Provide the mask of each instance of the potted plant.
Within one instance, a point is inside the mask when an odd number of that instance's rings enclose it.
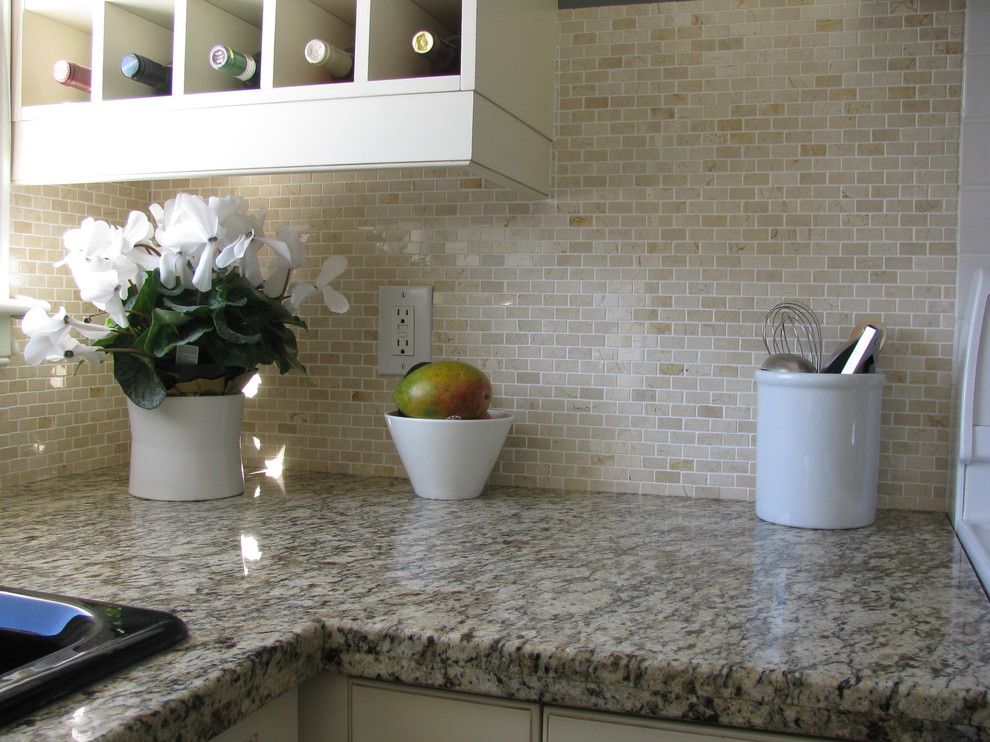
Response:
[[[132,436],[130,492],[149,499],[211,499],[239,494],[244,490],[239,445],[244,386],[259,366],[274,364],[282,374],[294,369],[305,371],[298,358],[294,329],[307,327],[297,314],[301,304],[319,291],[332,312],[346,312],[349,302],[329,284],[346,269],[346,259],[337,255],[327,258],[315,283],[292,282],[292,273],[305,262],[300,231],[290,226],[279,227],[273,238],[263,232],[265,212],[249,213],[246,200],[236,196],[204,198],[182,193],[163,205],[151,204],[154,227],[144,213],[132,210],[123,228],[90,218],[64,234],[65,257],[55,265],[69,267],[82,297],[99,311],[83,318],[70,316],[63,307],[51,316],[41,305],[27,311],[20,326],[29,339],[23,353],[29,364],[78,358],[98,362],[112,355],[114,375],[128,399]],[[169,478],[159,476],[162,464],[169,467]],[[267,271],[262,270],[262,251],[267,252]]]

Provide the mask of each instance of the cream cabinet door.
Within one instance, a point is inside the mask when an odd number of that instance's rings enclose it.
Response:
[[[350,742],[357,742],[493,742],[539,742],[540,705],[461,693],[453,693],[357,679],[350,679]]]
[[[293,689],[269,702],[232,727],[213,738],[212,742],[295,742],[298,738],[298,713],[297,690]]]
[[[769,733],[738,730],[612,714],[553,707],[544,707],[544,733],[543,742],[657,742],[780,742],[784,740],[796,740],[793,736]]]
[[[443,691],[361,679],[330,672],[321,672],[301,685],[299,691],[299,742],[419,742],[495,741],[500,742],[538,742],[540,735],[540,705],[464,693]]]

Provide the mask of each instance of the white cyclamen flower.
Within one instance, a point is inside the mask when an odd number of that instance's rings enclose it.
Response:
[[[86,216],[78,228],[68,230],[63,237],[63,244],[67,253],[83,256],[87,258],[99,258],[111,260],[119,254],[120,248],[120,242],[115,233],[116,228],[112,227],[105,221],[98,221]]]
[[[305,259],[302,243],[301,235],[298,229],[290,225],[284,225],[277,228],[276,233],[276,238],[270,238],[264,235],[262,229],[265,216],[267,212],[263,212],[255,231],[254,238],[256,242],[267,245],[272,248],[280,261],[286,263],[292,270],[303,266]]]
[[[123,298],[127,296],[128,286],[108,261],[97,259],[88,259],[80,254],[74,253],[67,256],[64,262],[69,265],[80,292],[80,298],[91,303],[99,309],[108,313],[119,326],[128,327],[126,314],[123,308]]]
[[[41,306],[34,306],[27,311],[21,321],[21,329],[29,338],[23,353],[27,364],[36,365],[46,360],[64,360],[66,352],[80,345],[70,334],[71,328],[66,322],[66,311],[63,306],[51,318]]]
[[[345,313],[349,307],[348,299],[330,286],[330,282],[341,275],[347,267],[347,259],[342,256],[331,256],[325,260],[315,284],[299,283],[293,286],[290,295],[282,304],[293,314],[297,314],[302,303],[318,290],[323,292],[324,302],[329,309],[336,313]]]
[[[316,282],[316,287],[323,291],[324,302],[330,311],[337,313],[345,313],[349,308],[349,304],[346,298],[330,286],[330,282],[340,276],[347,269],[347,259],[342,256],[330,256],[324,263]]]
[[[216,267],[221,268],[233,266],[254,286],[265,285],[265,292],[269,293],[269,287],[277,283],[283,287],[285,276],[274,278],[271,272],[267,281],[262,277],[258,255],[261,245],[268,245],[274,252],[272,271],[280,272],[286,267],[288,271],[303,266],[304,258],[300,233],[296,228],[289,226],[281,226],[276,230],[277,239],[264,236],[263,225],[268,210],[263,210],[253,229],[246,235],[246,239],[230,245],[221,252],[216,260]],[[278,292],[269,295],[277,296]]]
[[[62,240],[67,254],[56,266],[69,265],[80,289],[89,294],[93,294],[91,275],[96,274],[106,274],[107,281],[111,271],[115,275],[113,282],[121,299],[126,298],[130,284],[138,285],[143,271],[152,269],[157,266],[158,258],[143,247],[134,248],[150,237],[151,229],[146,216],[140,212],[130,212],[126,226],[121,228],[88,217],[81,222],[80,227],[67,231]],[[98,299],[93,302],[102,309],[108,300]],[[111,305],[116,303],[109,299]]]
[[[111,335],[114,331],[110,328],[85,321],[78,320],[68,315],[67,314],[64,320],[67,325],[78,332],[85,337],[92,339],[101,339]]]
[[[29,338],[24,353],[25,360],[30,364],[35,365],[46,360],[56,361],[72,357],[85,356],[91,360],[101,360],[105,353],[100,347],[81,345],[71,334],[73,329],[89,339],[100,339],[108,336],[113,332],[110,328],[78,320],[68,315],[64,307],[60,307],[58,312],[51,316],[40,305],[35,305],[26,312],[21,322],[21,329]]]
[[[183,253],[165,250],[160,258],[159,269],[161,284],[173,289],[177,284],[184,288],[192,287],[192,275],[187,257]]]
[[[131,211],[124,227],[119,230],[120,254],[145,271],[155,269],[159,263],[159,256],[145,246],[154,234],[154,230],[147,217],[143,212]]]
[[[254,223],[254,219],[245,213],[246,201],[238,197],[210,198],[208,202],[197,196],[189,194],[178,194],[176,198],[166,203],[165,207],[152,206],[152,211],[159,223],[156,233],[156,240],[164,251],[181,254],[193,262],[195,268],[191,283],[199,290],[205,292],[211,290],[216,257],[229,247],[235,247],[247,240]]]

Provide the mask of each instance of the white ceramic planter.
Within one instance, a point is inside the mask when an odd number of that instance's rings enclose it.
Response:
[[[507,411],[489,410],[490,419],[468,420],[438,420],[402,417],[394,412],[385,415],[389,430],[416,494],[427,499],[457,500],[474,498],[480,495],[510,430],[513,418]]]
[[[140,499],[179,501],[211,500],[239,495],[245,491],[240,453],[240,438],[244,401],[243,394],[190,397],[167,397],[157,409],[145,410],[127,400],[132,437],[129,492]]]
[[[757,371],[757,439],[756,514],[763,520],[795,527],[826,529],[842,529],[866,526],[874,521],[878,481],[881,401],[884,378],[882,374],[857,374],[785,373]]]

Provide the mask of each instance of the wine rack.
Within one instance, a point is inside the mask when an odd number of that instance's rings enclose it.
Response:
[[[13,0],[12,118],[15,183],[67,183],[207,175],[422,165],[465,167],[533,194],[548,195],[554,96],[556,0],[46,0]],[[436,75],[411,45],[412,35],[424,28],[440,38],[460,37],[460,64],[451,74]],[[260,58],[259,88],[247,90],[242,82],[209,66],[209,49],[219,43]],[[131,51],[172,67],[172,91],[163,95],[120,74],[120,58]],[[352,77],[338,82],[304,59],[303,48],[314,37],[354,54]],[[93,69],[89,94],[57,84],[51,68],[61,58]]]

